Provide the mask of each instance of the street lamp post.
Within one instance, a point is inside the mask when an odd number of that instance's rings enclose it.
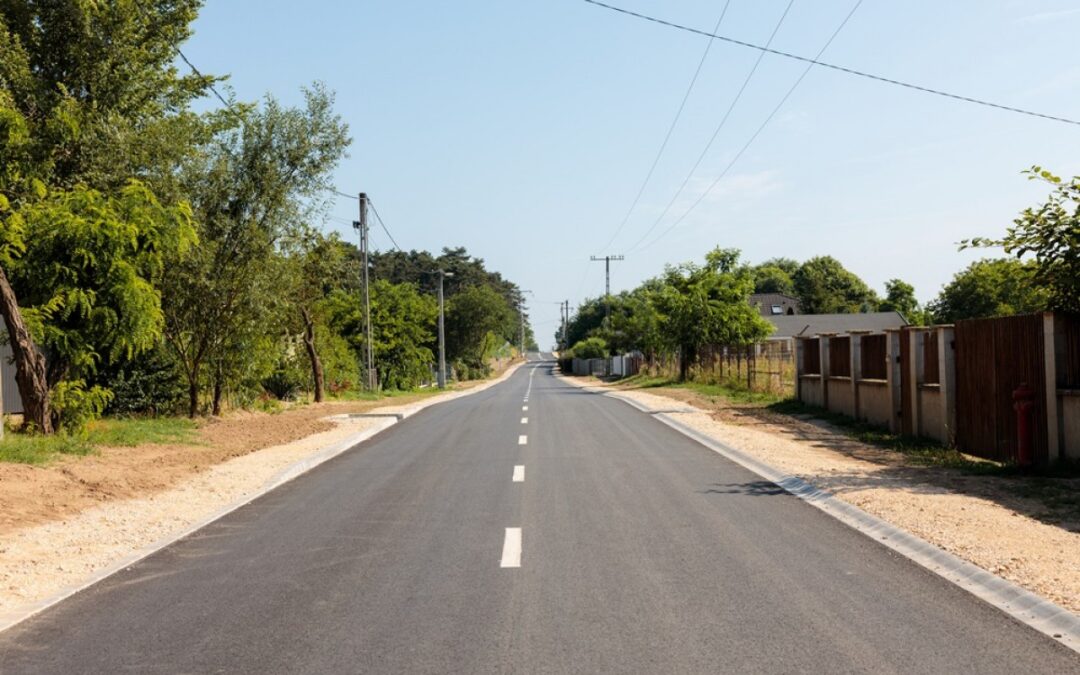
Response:
[[[439,360],[437,382],[440,389],[446,389],[445,335],[444,322],[444,281],[446,277],[454,277],[453,273],[442,270],[437,270],[440,276],[439,281],[438,301],[439,305],[438,335],[439,345]]]

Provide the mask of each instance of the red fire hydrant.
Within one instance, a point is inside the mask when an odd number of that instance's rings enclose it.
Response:
[[[1030,467],[1034,461],[1032,444],[1033,416],[1035,397],[1036,393],[1026,382],[1020,384],[1012,393],[1017,423],[1017,464],[1021,467]]]

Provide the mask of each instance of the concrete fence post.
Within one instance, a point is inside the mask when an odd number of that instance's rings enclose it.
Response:
[[[853,406],[854,417],[857,419],[862,419],[861,403],[859,393],[858,380],[861,379],[861,348],[862,334],[849,333],[849,365],[850,383]]]
[[[916,436],[922,435],[919,405],[920,397],[919,389],[921,382],[923,367],[923,331],[913,330],[908,332],[910,355],[909,372],[903,374],[909,378],[910,386],[911,433]]]
[[[805,341],[801,338],[795,338],[795,395],[796,399],[803,402],[802,387],[802,377],[804,373],[805,363]]]
[[[1063,352],[1065,348],[1063,335],[1058,339],[1054,314],[1046,311],[1043,315],[1043,334],[1044,341],[1047,431],[1048,457],[1048,463],[1056,463],[1063,457],[1063,451],[1060,430],[1060,416],[1058,392],[1057,357],[1059,350]]]
[[[937,328],[938,332],[937,347],[938,353],[941,412],[949,446],[954,446],[957,438],[956,429],[957,422],[956,407],[956,369],[954,345],[955,341],[955,330],[953,326],[942,326]]]
[[[819,337],[819,350],[820,378],[822,390],[822,405],[824,409],[829,410],[829,391],[828,380],[831,373],[831,369],[829,359],[829,337],[823,335]]]
[[[900,343],[901,335],[900,331],[886,331],[886,349],[887,365],[886,376],[891,406],[889,421],[890,432],[898,433],[902,432],[902,372],[900,352],[901,348]]]

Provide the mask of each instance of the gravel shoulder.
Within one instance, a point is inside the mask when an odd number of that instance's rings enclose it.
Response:
[[[901,454],[859,443],[830,425],[758,409],[750,410],[706,398],[686,390],[666,389],[637,390],[607,387],[652,409],[694,408],[698,411],[671,415],[696,430],[755,457],[765,463],[833,493],[837,497],[934,544],[951,553],[1075,612],[1080,614],[1080,523],[1073,519],[1044,522],[1044,503],[1017,495],[1016,485],[1006,478],[974,475],[938,467],[911,466]]]
[[[386,422],[385,418],[348,418],[353,413],[405,413],[495,385],[514,372],[511,366],[500,377],[439,395],[411,395],[377,401],[339,402],[306,405],[276,414],[241,413],[203,423],[194,445],[142,445],[131,448],[106,448],[89,457],[68,457],[45,466],[0,465],[0,617],[0,626],[20,616],[42,602],[74,588],[133,555],[188,530],[222,510],[258,495],[285,470],[326,448]]]

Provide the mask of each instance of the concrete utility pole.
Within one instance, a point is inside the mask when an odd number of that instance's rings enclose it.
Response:
[[[561,305],[562,323],[562,336],[563,350],[568,350],[570,346],[567,342],[568,338],[569,304],[569,300],[567,300]]]
[[[437,382],[440,389],[446,389],[445,335],[444,322],[444,282],[445,278],[454,276],[453,272],[446,272],[442,270],[437,270],[440,276],[439,281],[438,299],[439,307],[438,333],[439,351],[439,360]]]
[[[525,344],[525,327],[523,315],[524,303],[524,294],[527,293],[532,294],[531,290],[520,290],[521,300],[519,306],[520,337],[520,352],[524,358],[526,345]]]
[[[366,366],[367,388],[373,392],[377,387],[377,380],[374,367],[370,305],[369,272],[369,245],[367,216],[368,198],[366,194],[361,192],[359,196],[359,221],[354,222],[354,227],[360,231],[360,242],[362,258],[362,280],[365,310],[365,319],[364,326],[366,350]]]
[[[598,262],[601,261],[605,263],[605,303],[606,309],[605,318],[605,322],[610,319],[610,263],[613,261],[621,261],[625,260],[625,256],[621,255],[609,255],[604,257],[591,256],[590,260]]]

